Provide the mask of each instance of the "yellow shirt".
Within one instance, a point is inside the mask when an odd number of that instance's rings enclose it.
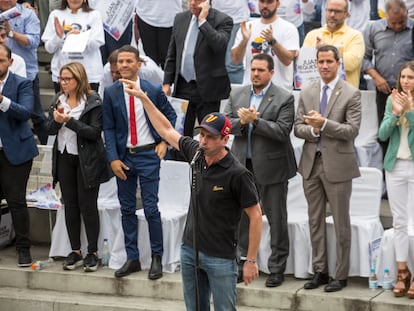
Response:
[[[347,82],[358,88],[359,88],[360,73],[365,50],[365,46],[363,36],[361,32],[350,27],[349,28],[345,23],[340,29],[333,33],[328,30],[326,26],[310,31],[306,36],[304,40],[303,47],[315,47],[316,45],[317,37],[321,38],[324,43],[336,46],[342,54]]]

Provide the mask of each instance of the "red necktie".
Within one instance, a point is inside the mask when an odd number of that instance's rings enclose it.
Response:
[[[129,97],[130,113],[129,117],[130,125],[131,143],[134,146],[136,146],[138,142],[137,136],[136,125],[135,112],[134,101],[134,97],[132,96]]]

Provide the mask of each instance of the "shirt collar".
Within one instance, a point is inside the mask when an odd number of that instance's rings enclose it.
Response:
[[[257,96],[264,96],[269,88],[271,84],[271,81],[269,81],[268,85],[264,88],[263,88],[259,94],[255,94],[253,87],[253,85],[251,85],[251,94]]]
[[[326,23],[323,30],[324,33],[329,34],[343,34],[347,31],[349,27],[344,23],[339,29],[332,33],[332,32],[328,30]]]
[[[4,86],[7,81],[8,78],[10,73],[10,70],[8,70],[6,75],[4,79],[1,81],[3,86]]]
[[[338,81],[339,81],[339,77],[337,74],[336,78],[327,84],[328,85],[330,90],[332,91],[335,87]],[[323,91],[323,87],[326,85],[324,81],[322,79],[320,82],[320,88],[321,92]]]

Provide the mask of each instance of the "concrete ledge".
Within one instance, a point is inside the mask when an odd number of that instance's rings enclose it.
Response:
[[[116,279],[113,275],[113,270],[100,268],[96,273],[84,273],[81,269],[74,271],[63,271],[61,261],[55,262],[41,271],[33,271],[28,268],[23,269],[16,266],[16,256],[13,246],[0,251],[0,300],[1,310],[98,310],[115,310],[114,303],[119,310],[184,310],[180,273],[164,274],[164,278],[154,281],[147,280],[147,271],[142,271],[121,279]],[[367,278],[349,278],[348,287],[337,293],[324,293],[323,287],[313,290],[303,290],[304,280],[298,280],[288,275],[283,285],[276,288],[268,288],[264,286],[266,275],[263,275],[251,285],[238,284],[238,310],[263,311],[267,310],[280,311],[290,310],[307,311],[315,310],[322,311],[383,311],[395,310],[414,311],[414,301],[407,298],[395,298],[391,291],[371,290],[367,288]],[[43,260],[48,257],[49,246],[32,246],[32,255],[34,260]],[[137,304],[135,309],[130,308],[129,301]],[[147,309],[140,309],[143,303]],[[54,305],[53,309],[48,309],[50,305]],[[160,308],[156,303],[161,302]]]

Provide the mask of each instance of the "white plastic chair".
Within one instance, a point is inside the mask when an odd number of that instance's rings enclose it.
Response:
[[[180,259],[180,247],[189,205],[191,188],[190,177],[190,168],[187,162],[169,161],[162,161],[160,170],[159,197],[158,208],[160,209],[163,231],[163,238],[164,252],[162,260],[164,272],[174,272],[179,265]],[[140,253],[141,269],[149,269],[151,262],[151,252],[147,221],[146,221],[143,209],[141,209],[136,212],[139,221],[138,228],[138,244]]]

